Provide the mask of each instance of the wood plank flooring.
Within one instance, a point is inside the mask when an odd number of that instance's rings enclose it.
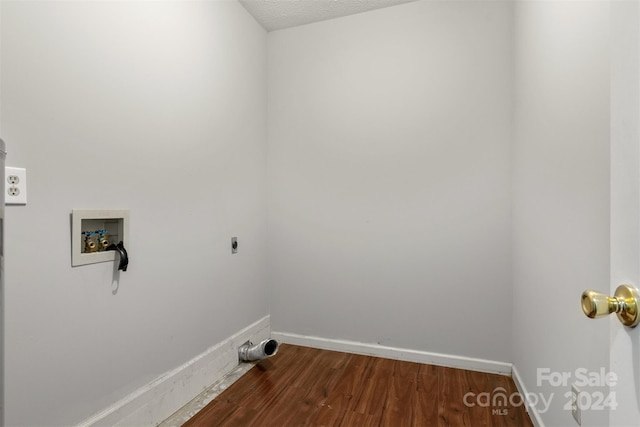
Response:
[[[259,363],[187,422],[183,426],[284,427],[309,426],[387,426],[391,427],[410,426],[438,427],[443,426],[480,426],[523,427],[533,426],[524,407],[486,407],[465,405],[465,393],[492,392],[501,386],[508,396],[517,391],[512,379],[505,376],[336,352],[283,344],[276,355]],[[474,398],[467,397],[467,402],[476,402]]]

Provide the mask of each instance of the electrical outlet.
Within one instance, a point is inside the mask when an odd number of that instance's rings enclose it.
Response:
[[[5,204],[27,204],[27,192],[26,169],[24,168],[5,167],[5,192],[6,190],[5,199]]]
[[[571,396],[572,414],[578,425],[581,425],[581,412],[580,403],[579,399],[580,393],[579,389],[572,383],[571,390]]]

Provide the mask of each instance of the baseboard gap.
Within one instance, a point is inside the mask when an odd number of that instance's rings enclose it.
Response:
[[[95,427],[155,426],[159,425],[213,384],[217,384],[231,372],[239,368],[238,347],[248,340],[258,342],[270,337],[270,319],[268,315],[257,321],[220,342],[178,367],[162,375],[150,383],[143,386],[94,415],[78,424],[77,427]]]
[[[168,418],[158,425],[158,427],[180,427],[199,412],[224,391],[256,365],[249,363],[241,363],[234,369],[217,382],[210,386],[188,403],[173,414]]]

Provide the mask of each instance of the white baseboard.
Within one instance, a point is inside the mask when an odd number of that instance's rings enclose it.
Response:
[[[529,415],[531,420],[535,427],[545,427],[543,422],[535,406],[531,405],[526,398],[524,398],[526,409]],[[527,396],[528,394],[527,390],[521,378],[515,365],[513,365],[512,370],[512,377],[515,384],[521,396]]]
[[[322,349],[401,360],[476,371],[506,375],[512,375],[512,364],[510,363],[468,357],[444,354],[384,346],[376,344],[363,343],[352,341],[322,338],[282,332],[272,332],[272,338],[280,342]]]
[[[93,426],[156,426],[190,401],[207,387],[219,380],[238,365],[238,347],[247,341],[259,342],[270,337],[270,315],[261,319],[207,350],[181,366],[165,374],[148,384],[125,397],[99,413],[82,422],[78,426],[86,427]]]

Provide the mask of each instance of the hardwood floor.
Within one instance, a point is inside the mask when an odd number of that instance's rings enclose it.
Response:
[[[187,422],[184,426],[290,427],[299,426],[387,426],[391,427],[410,426],[507,426],[512,427],[533,426],[523,406],[513,407],[470,406],[465,404],[465,393],[476,393],[467,397],[467,403],[474,403],[478,393],[489,392],[490,397],[500,386],[508,397],[517,391],[512,379],[505,376],[322,350],[282,344],[276,355],[259,363]]]

